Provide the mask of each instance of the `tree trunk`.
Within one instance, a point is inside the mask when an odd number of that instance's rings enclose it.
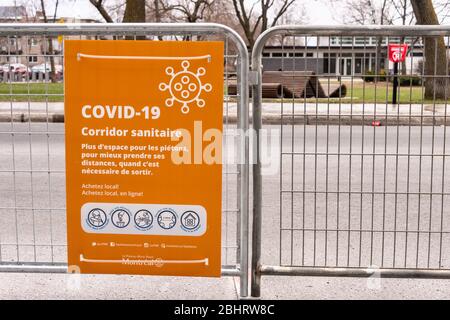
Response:
[[[50,65],[49,77],[51,82],[54,83],[57,81],[56,76],[55,64],[54,55],[53,42],[53,38],[49,36],[48,39],[48,45],[47,52],[44,52],[44,55],[49,55]],[[48,24],[48,21],[47,14],[45,9],[44,0],[41,0],[41,8],[43,16],[44,22]],[[54,20],[56,17],[56,15],[58,7],[59,1],[57,1],[55,5],[55,9]],[[44,70],[44,76],[47,71],[48,70]]]
[[[382,58],[382,45],[383,39],[382,37],[378,37],[377,39],[376,52],[375,70],[375,74],[374,81],[377,82],[379,81],[381,77],[381,73],[382,67],[381,68]]]
[[[424,55],[425,64],[424,68],[425,82],[425,99],[447,99],[449,92],[449,81],[446,76],[447,74],[447,56],[445,43],[443,37],[424,37],[425,50]],[[431,0],[411,0],[411,2],[415,16],[419,25],[440,25]]]
[[[161,22],[160,4],[159,1],[161,0],[154,0],[155,19],[155,22],[159,23],[160,22]]]
[[[402,16],[401,14],[402,24],[404,26],[406,26],[407,13],[408,7],[408,2],[407,0],[403,0],[402,4]],[[406,75],[407,73],[406,63],[406,59],[402,61],[401,66],[401,73],[402,75]],[[400,42],[401,44],[405,44],[405,37],[401,37],[401,41]]]
[[[407,73],[406,59],[401,62],[401,75],[406,75]],[[405,44],[406,39],[404,38],[406,37],[401,37],[400,42],[401,45]]]
[[[154,0],[155,19],[156,24],[161,22],[161,14],[160,1],[162,0]],[[158,38],[161,42],[163,39],[163,37],[162,36],[158,36]]]
[[[145,0],[127,0],[126,2],[126,6],[124,15],[123,22],[145,22]]]
[[[124,23],[143,22],[145,22],[145,0],[127,0],[124,14],[123,21]],[[145,36],[135,36],[137,37],[130,36],[126,36],[125,39],[130,40],[145,40]]]

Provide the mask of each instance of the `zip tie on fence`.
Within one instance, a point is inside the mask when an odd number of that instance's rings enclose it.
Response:
[[[77,60],[81,62],[81,58],[92,59],[115,60],[202,60],[206,59],[209,63],[211,60],[211,55],[194,56],[186,57],[180,57],[172,56],[174,57],[166,56],[121,56],[99,55],[94,55],[79,53],[77,53]]]
[[[124,264],[139,265],[143,264],[154,265],[156,266],[166,264],[203,264],[207,267],[209,264],[209,260],[208,258],[197,260],[164,260],[160,259],[142,260],[130,260],[126,259],[114,260],[92,259],[86,259],[81,253],[80,258],[80,262],[95,263],[101,263]]]

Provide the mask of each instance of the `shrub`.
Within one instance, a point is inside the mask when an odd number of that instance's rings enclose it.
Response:
[[[365,76],[363,77],[365,82],[374,82],[376,77],[378,80],[379,81],[386,81],[387,77],[386,76],[386,71],[383,69],[381,69],[379,75],[375,75],[375,72],[372,70],[367,71]]]
[[[398,82],[399,86],[420,86],[422,85],[422,81],[421,77],[417,76],[399,76],[398,78]]]
[[[386,76],[386,70],[382,69],[381,68],[379,76],[375,75],[375,71],[371,70],[367,71],[365,75],[363,75],[363,77],[364,81],[369,82],[374,82],[376,77],[377,79],[378,77],[378,81],[386,81],[387,77]]]
[[[386,76],[387,74],[385,70],[383,69],[380,70],[380,75],[378,75],[378,81],[385,81],[387,80],[387,76]]]
[[[370,70],[368,71],[367,71],[365,76],[364,77],[364,81],[367,82],[373,82],[374,80],[374,71]]]

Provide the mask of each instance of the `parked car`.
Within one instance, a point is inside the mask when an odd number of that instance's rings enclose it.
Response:
[[[0,67],[0,71],[5,72],[23,73],[30,72],[30,67],[29,69],[26,65],[19,63],[9,63]]]
[[[51,72],[51,64],[49,63],[44,63],[42,64],[36,65],[31,68],[31,72],[36,73],[42,73]],[[58,73],[62,73],[63,68],[62,65],[55,65],[55,71],[58,75]]]

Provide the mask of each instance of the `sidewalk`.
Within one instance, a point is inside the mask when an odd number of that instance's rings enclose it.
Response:
[[[282,117],[284,123],[307,124],[356,125],[361,125],[362,121],[367,125],[371,125],[374,120],[380,121],[380,125],[442,125],[446,122],[450,125],[450,105],[422,105],[418,104],[397,106],[389,104],[330,104],[322,103],[318,104],[310,103],[286,103],[263,103],[263,122],[269,124],[279,124]],[[26,102],[1,102],[0,107],[0,122],[10,122],[11,118],[16,122],[40,122],[64,122],[64,103]],[[237,119],[237,106],[235,102],[224,103],[224,117],[228,116],[228,123],[235,123]],[[283,110],[283,117],[280,116]]]
[[[0,299],[18,299],[25,300],[48,299],[106,299],[129,300],[138,299],[161,300],[196,300],[239,299],[239,279],[230,277],[216,278],[161,277],[155,276],[99,275],[81,275],[78,282],[70,274],[13,273],[1,273],[0,288]],[[390,279],[322,277],[262,277],[262,299],[270,300],[281,299],[349,299],[353,300],[366,299],[448,299],[450,290],[450,281],[438,279]]]
[[[31,120],[33,122],[64,122],[64,103],[60,102],[47,103],[45,102],[0,102],[0,122],[11,122],[12,119],[15,122],[27,122]]]
[[[154,276],[106,275],[81,275],[26,273],[0,273],[0,299],[23,299],[27,300],[46,299],[107,299],[130,300],[138,299],[151,300],[183,300],[187,299],[202,300],[218,299],[229,300],[239,299],[239,280],[231,277],[215,278],[162,277]]]
[[[263,103],[262,109],[262,115],[263,123],[270,124],[279,124],[283,118],[283,124],[288,124],[331,125],[361,125],[363,121],[365,125],[372,125],[372,121],[380,121],[380,125],[444,125],[444,123],[450,124],[450,107],[445,105],[426,105],[416,104],[408,105],[374,104],[352,104],[300,103],[295,104],[286,102],[284,103]]]

